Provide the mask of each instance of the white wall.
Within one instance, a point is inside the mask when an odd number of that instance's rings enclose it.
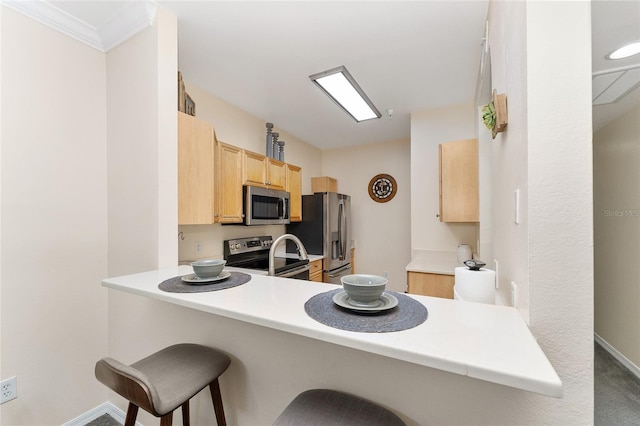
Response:
[[[392,290],[400,292],[406,291],[406,266],[411,260],[410,240],[411,236],[410,219],[410,143],[407,139],[324,151],[322,170],[324,175],[338,179],[338,192],[351,195],[353,241],[356,245],[355,262],[357,272],[382,275],[387,271],[389,282],[388,287]],[[368,187],[369,181],[376,175],[382,173],[390,174],[396,180],[398,188],[395,196],[390,202],[378,203],[369,198]]]
[[[0,7],[2,109],[0,118],[2,143],[1,264],[1,379],[17,376],[18,398],[0,406],[1,423],[8,425],[32,425],[61,424],[105,401],[106,392],[93,376],[94,362],[107,353],[107,291],[98,285],[107,272],[107,200],[105,55],[4,7]]]
[[[500,261],[500,284],[503,288],[512,280],[518,285],[522,298],[517,305],[524,317],[529,319],[532,332],[563,381],[564,397],[559,400],[549,400],[539,407],[534,402],[529,406],[538,412],[535,424],[593,424],[593,273],[591,107],[591,26],[589,2],[530,2],[491,2],[489,17],[493,85],[499,93],[507,93],[509,113],[508,130],[495,140],[492,160],[493,176],[493,246],[495,257]],[[521,188],[523,220],[518,226],[513,222],[513,189]]]
[[[508,119],[509,123],[505,132],[499,133],[491,143],[492,157],[491,193],[492,201],[491,217],[493,230],[491,235],[492,243],[493,259],[486,259],[490,266],[496,259],[499,265],[497,278],[501,297],[504,302],[511,306],[510,282],[514,281],[519,287],[518,307],[527,321],[529,314],[528,268],[528,242],[527,237],[529,216],[527,209],[528,187],[527,134],[528,128],[527,113],[529,108],[527,94],[527,34],[522,27],[526,22],[526,2],[493,2],[490,7],[489,20],[489,36],[491,52],[491,75],[492,87],[498,93],[507,95]],[[514,194],[516,190],[520,190],[520,224],[514,224]],[[478,130],[482,132],[490,132],[483,126]]]
[[[637,107],[594,134],[594,208],[595,254],[595,332],[640,369],[640,266],[637,261],[640,250],[640,192],[637,187],[640,180],[640,107]]]
[[[465,104],[411,113],[411,249],[418,250],[456,251],[458,244],[469,244],[475,252],[477,244],[477,224],[467,223],[444,223],[439,221],[439,188],[438,147],[440,143],[475,137],[475,107],[471,104]]]

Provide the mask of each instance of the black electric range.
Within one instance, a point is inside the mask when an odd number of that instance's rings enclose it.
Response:
[[[224,258],[227,261],[226,266],[261,271],[269,271],[269,253],[274,239],[270,236],[258,236],[253,237],[225,240],[223,248]],[[275,257],[274,258],[275,276],[309,280],[309,260],[287,257]]]

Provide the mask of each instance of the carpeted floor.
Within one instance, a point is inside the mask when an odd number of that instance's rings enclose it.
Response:
[[[603,348],[595,342],[594,395],[594,420],[595,426],[640,426],[640,380]],[[122,426],[117,421],[107,414],[104,415],[90,422],[85,426]]]
[[[640,426],[640,379],[632,373],[603,348],[595,342],[594,395],[594,422],[596,426]]]
[[[105,414],[88,423],[84,426],[122,426],[121,424],[108,414]]]

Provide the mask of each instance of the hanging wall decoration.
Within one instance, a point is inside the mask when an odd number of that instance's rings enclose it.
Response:
[[[186,110],[185,103],[185,94],[186,96],[185,88],[185,84],[183,80],[182,74],[179,70],[178,73],[178,111],[183,112],[187,111]]]
[[[507,116],[506,94],[498,94],[494,88],[493,92],[492,101],[482,108],[482,118],[485,125],[492,133],[492,137],[494,140],[498,132],[499,133],[505,131],[508,123]]]
[[[397,184],[395,179],[391,176],[387,174],[378,174],[370,180],[368,188],[369,195],[375,202],[383,203],[387,202],[394,198],[397,191]]]
[[[179,70],[178,72],[178,111],[185,113],[192,116],[196,116],[196,105],[193,99],[186,93],[185,89],[185,85],[182,74]]]

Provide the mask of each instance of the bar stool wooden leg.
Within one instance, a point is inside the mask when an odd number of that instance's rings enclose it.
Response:
[[[173,411],[162,416],[160,422],[160,426],[171,426],[172,424],[173,415]]]
[[[127,412],[124,426],[135,426],[138,410],[139,407],[134,404],[130,402],[128,408]]]
[[[218,426],[226,426],[226,422],[224,412],[221,396],[220,388],[218,379],[216,378],[209,386],[211,393],[214,409]]]
[[[189,404],[189,400],[187,400],[182,406],[182,412],[183,426],[190,426],[190,419]]]

